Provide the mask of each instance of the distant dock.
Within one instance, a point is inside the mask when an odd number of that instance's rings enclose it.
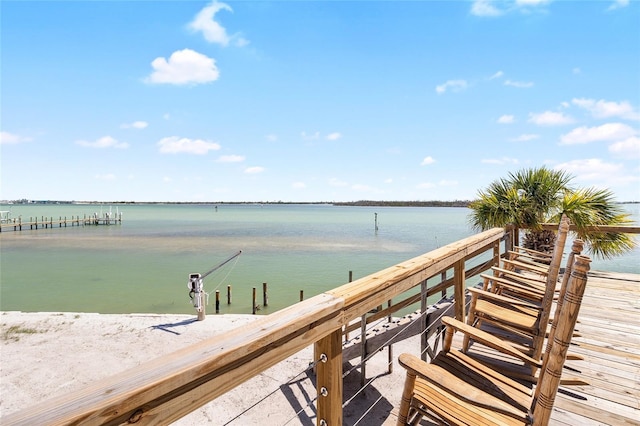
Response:
[[[114,214],[110,212],[100,215],[97,213],[87,216],[71,216],[71,218],[63,217],[56,218],[43,216],[39,217],[30,217],[28,221],[24,220],[21,216],[17,218],[9,218],[6,214],[1,216],[0,227],[0,232],[11,231],[33,230],[53,228],[63,228],[77,226],[117,225],[122,223],[122,213]]]

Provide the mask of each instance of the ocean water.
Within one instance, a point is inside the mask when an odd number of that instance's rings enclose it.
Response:
[[[262,305],[262,282],[268,284],[269,306],[261,309],[260,313],[269,313],[298,301],[301,289],[307,298],[346,283],[351,270],[356,279],[473,234],[467,220],[469,210],[464,208],[388,207],[349,207],[326,205],[287,205],[269,204],[229,205],[10,205],[12,217],[71,216],[122,212],[122,225],[75,227],[3,232],[0,236],[0,310],[120,313],[144,312],[153,313],[195,313],[188,297],[187,281],[190,273],[205,273],[242,249],[242,254],[206,278],[205,289],[212,296],[206,312],[214,313],[213,297],[217,288],[221,294],[221,313],[251,313],[252,287],[258,288],[258,303]],[[606,261],[593,260],[592,269],[634,273],[640,273],[640,248],[623,257]],[[640,204],[624,205],[638,223],[640,219]],[[232,305],[226,303],[226,286],[231,284],[233,295]]]

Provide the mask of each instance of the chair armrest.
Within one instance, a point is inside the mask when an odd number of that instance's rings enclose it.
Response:
[[[443,317],[442,322],[448,327],[450,327],[467,335],[473,340],[506,354],[522,360],[524,362],[536,367],[541,368],[542,366],[542,362],[533,358],[518,350],[513,346],[504,340],[500,339],[489,333],[462,322],[451,317]]]

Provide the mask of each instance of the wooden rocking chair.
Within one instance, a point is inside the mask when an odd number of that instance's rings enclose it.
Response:
[[[484,323],[489,323],[502,329],[507,333],[502,337],[506,338],[512,335],[513,341],[525,345],[524,350],[535,359],[540,359],[543,351],[543,344],[551,314],[551,309],[557,283],[563,251],[569,227],[569,220],[564,215],[560,224],[551,264],[548,269],[547,281],[540,299],[539,288],[531,287],[527,289],[514,283],[510,284],[506,277],[496,278],[484,275],[484,289],[469,288],[471,299],[468,315],[468,325],[479,327]],[[469,349],[470,341],[470,335],[465,335],[463,346],[465,352]],[[537,371],[533,367],[532,376]],[[538,302],[530,299],[537,297]],[[507,288],[508,295],[503,294]]]
[[[494,336],[451,318],[442,319],[447,326],[443,350],[428,364],[411,354],[402,354],[398,361],[407,371],[398,418],[397,425],[417,425],[424,416],[445,424],[458,425],[548,425],[560,381],[560,377],[586,285],[590,259],[585,256],[576,256],[571,275],[563,289],[563,301],[555,319],[552,342],[537,384],[534,389],[523,385],[480,363],[460,351],[450,350],[454,331],[472,334],[474,339],[501,352],[541,368],[541,362],[526,355]]]

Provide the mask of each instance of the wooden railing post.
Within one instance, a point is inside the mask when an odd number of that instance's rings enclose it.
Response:
[[[466,260],[462,259],[455,262],[454,267],[454,278],[453,276],[454,284],[455,312],[455,318],[462,322],[465,322],[465,261]]]
[[[496,241],[494,244],[493,255],[493,265],[499,267],[500,265],[500,241]],[[507,251],[504,252],[507,253]]]
[[[315,343],[315,352],[318,356],[320,360],[317,365],[317,390],[318,394],[317,413],[317,426],[338,426],[342,425],[342,400],[343,396],[342,375],[342,330],[338,329]]]

